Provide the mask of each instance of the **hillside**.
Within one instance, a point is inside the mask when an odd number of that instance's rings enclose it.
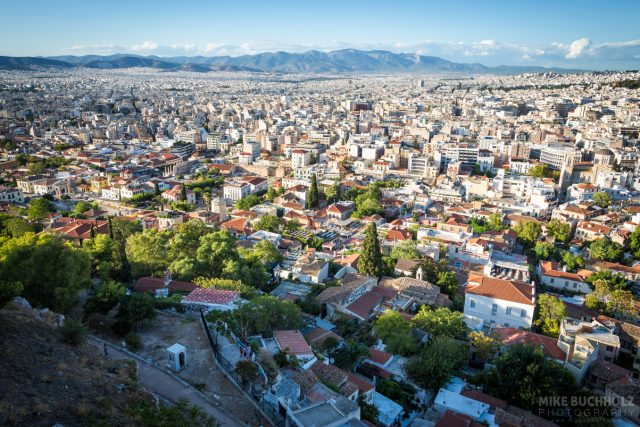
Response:
[[[106,359],[95,346],[88,344],[78,347],[73,347],[61,342],[56,326],[59,317],[52,313],[41,314],[36,310],[9,305],[0,311],[0,352],[2,360],[0,364],[0,426],[50,426],[59,423],[66,427],[80,425],[131,425],[135,423],[128,417],[134,407],[138,409],[140,404],[151,401],[152,397],[136,385],[135,365],[126,362]]]

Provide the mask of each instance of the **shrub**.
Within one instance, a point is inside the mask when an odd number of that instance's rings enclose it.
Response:
[[[141,340],[138,334],[134,332],[129,332],[125,337],[125,341],[127,345],[130,349],[135,351],[141,348],[142,344]]]
[[[62,336],[63,342],[67,343],[74,346],[77,346],[85,342],[88,333],[86,327],[80,322],[70,318],[66,318],[63,325],[60,329]]]

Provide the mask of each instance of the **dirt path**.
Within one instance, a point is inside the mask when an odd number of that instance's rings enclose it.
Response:
[[[108,347],[108,356],[113,359],[134,359],[138,368],[139,383],[148,390],[171,402],[176,402],[182,398],[186,398],[190,404],[199,406],[206,412],[218,420],[222,426],[243,426],[227,413],[212,404],[209,400],[204,398],[195,390],[191,387],[183,384],[162,370],[149,364],[133,358],[129,354],[112,347]],[[101,348],[101,343],[95,342],[98,347]]]

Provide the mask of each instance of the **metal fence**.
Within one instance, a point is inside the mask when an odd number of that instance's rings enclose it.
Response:
[[[285,419],[276,408],[264,401],[262,392],[254,388],[252,384],[245,381],[239,376],[235,370],[235,366],[222,355],[218,350],[217,336],[213,335],[203,312],[200,312],[201,321],[214,355],[220,367],[227,373],[229,378],[233,381],[236,386],[245,392],[262,411],[274,427],[285,427]]]

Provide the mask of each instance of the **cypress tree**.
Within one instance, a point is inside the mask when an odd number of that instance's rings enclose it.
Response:
[[[182,184],[180,200],[182,201],[186,201],[187,199],[187,193],[185,185],[186,184]]]
[[[316,175],[314,174],[311,178],[311,185],[307,193],[307,206],[310,208],[317,208],[319,203],[319,191],[317,183]]]
[[[358,270],[360,274],[376,277],[381,277],[383,269],[382,259],[382,255],[378,238],[376,223],[371,223],[366,230],[360,258],[358,262]]]
[[[160,195],[161,193],[159,187],[159,185],[157,181],[155,181],[154,184],[154,191],[155,195]]]

